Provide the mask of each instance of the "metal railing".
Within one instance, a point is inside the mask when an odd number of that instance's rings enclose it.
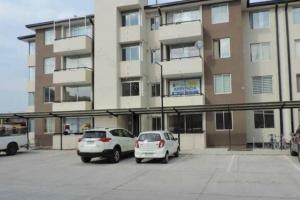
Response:
[[[67,36],[66,36],[55,38],[55,41],[66,39],[77,38],[77,37],[81,37],[85,36],[91,38],[89,39],[93,39],[93,36],[91,36],[88,34],[81,34],[81,35]]]
[[[93,70],[92,68],[88,67],[76,67],[72,68],[67,68],[57,69],[53,70],[56,72],[63,71],[71,71],[80,69],[84,69]]]
[[[193,58],[201,58],[201,56],[199,55],[195,56],[186,56],[175,58],[163,59],[161,60],[162,62],[175,60],[179,60]]]
[[[176,22],[166,23],[159,25],[161,26],[176,25],[178,25],[186,23],[197,22],[197,21],[201,22],[201,20],[199,19],[195,20],[189,20]]]

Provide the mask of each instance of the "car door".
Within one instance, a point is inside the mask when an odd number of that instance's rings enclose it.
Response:
[[[119,129],[117,130],[119,135],[119,139],[122,151],[125,152],[129,151],[128,150],[128,147],[126,135],[123,130],[124,129]]]
[[[125,148],[123,143],[124,143],[120,134],[120,133],[119,129],[113,129],[115,130],[111,130],[110,132],[114,137],[113,136],[114,144],[115,145],[117,144],[121,146],[121,151],[123,151],[127,148]]]
[[[175,141],[175,138],[172,133],[168,133],[171,140],[171,145],[172,153],[175,153],[176,152],[178,147],[178,143],[176,139]]]
[[[126,140],[127,150],[130,151],[134,151],[135,144],[135,140],[133,134],[132,134],[128,131],[124,129],[122,130]]]
[[[169,152],[169,154],[172,154],[172,142],[170,138],[168,133],[166,132],[165,131],[164,136],[166,140],[166,144],[165,142],[166,147]]]

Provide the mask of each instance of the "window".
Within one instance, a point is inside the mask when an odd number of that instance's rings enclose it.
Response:
[[[91,124],[92,119],[89,117],[81,117],[77,118],[65,118],[64,132],[68,133],[69,134],[81,134],[86,130],[90,129],[92,127]]]
[[[214,40],[214,55],[215,59],[226,58],[230,58],[231,56],[231,55],[230,38],[226,38],[222,39]]]
[[[52,29],[48,29],[46,30],[45,31],[45,45],[52,45],[54,41],[55,37],[54,34],[54,30]]]
[[[140,46],[138,45],[131,45],[129,46],[123,46],[122,49],[122,61],[128,61],[139,60],[140,58]]]
[[[29,132],[31,133],[35,132],[35,120],[34,119],[30,119],[28,124]]]
[[[92,31],[93,33],[92,26],[93,25],[86,25],[88,26],[82,25],[77,25],[75,26],[71,26],[71,28],[67,27],[65,27],[65,37],[71,37],[84,36],[88,36],[92,37]]]
[[[300,58],[300,38],[299,40],[295,40],[295,45],[296,57],[299,58]]]
[[[44,103],[51,103],[55,101],[55,88],[53,87],[45,87],[44,90]]]
[[[232,129],[233,125],[231,124],[233,124],[232,119],[232,113],[230,112],[217,112],[216,115],[216,130],[225,130]]]
[[[254,62],[267,61],[271,59],[271,52],[270,43],[268,42],[263,42],[265,43],[260,43],[252,44],[250,45],[251,51],[251,62]]]
[[[44,74],[52,74],[54,72],[55,68],[55,58],[53,57],[51,58],[45,58],[44,61]]]
[[[35,93],[33,92],[29,92],[28,95],[28,106],[34,106],[35,102]]]
[[[299,73],[296,77],[297,81],[297,92],[300,92],[300,75]]]
[[[161,130],[161,117],[153,117],[152,120],[152,129],[153,131],[157,130]]]
[[[140,82],[138,81],[126,81],[122,82],[122,96],[126,97],[127,96],[139,96],[140,94],[139,88]]]
[[[227,23],[229,22],[229,11],[228,4],[220,4],[218,5],[212,6],[212,24]]]
[[[199,79],[189,79],[175,80],[169,81],[169,95],[172,96],[192,95],[199,95],[202,93],[201,90],[201,78],[197,78]]]
[[[293,8],[293,14],[294,24],[300,24],[300,7],[295,7],[297,8]]]
[[[29,67],[29,81],[34,81],[35,79],[35,67]]]
[[[92,93],[91,86],[65,86],[64,89],[64,101],[67,102],[74,102],[87,101],[91,101],[91,95]]]
[[[92,68],[92,59],[90,55],[83,55],[81,56],[69,56],[65,57],[65,69],[69,69],[84,68]]]
[[[168,47],[169,51],[168,55],[171,60],[174,59],[188,58],[193,57],[199,57],[200,55],[200,51],[196,48],[194,44],[183,44],[179,45],[173,45]]]
[[[44,122],[45,124],[45,130],[44,128],[45,133],[50,134],[56,133],[55,132],[55,119],[53,118],[47,118],[47,120],[46,118]]]
[[[152,97],[159,97],[161,95],[160,90],[161,90],[161,86],[160,83],[154,83],[151,85],[152,93]]]
[[[272,76],[256,76],[252,78],[253,84],[253,94],[272,94],[273,90],[272,81]]]
[[[128,12],[122,13],[122,25],[123,27],[128,26],[132,26],[139,25],[139,21],[140,19],[139,15],[139,11],[130,11],[132,12]]]
[[[274,128],[274,111],[254,111],[254,115],[255,127],[256,129],[265,128]]]
[[[188,133],[203,133],[203,123],[202,114],[193,114],[191,115],[180,115],[179,120],[177,115],[169,115],[168,118],[168,127],[169,131],[173,132]]]
[[[214,90],[216,95],[223,94],[231,94],[232,92],[232,85],[231,74],[222,74],[218,75],[215,75],[214,78]]]
[[[161,18],[158,16],[154,17],[153,16],[150,20],[151,26],[151,31],[158,30],[160,27],[160,22]]]
[[[200,20],[200,12],[197,8],[197,10],[184,10],[168,12],[167,15],[167,24],[173,24],[187,22],[195,21]]]
[[[29,45],[29,55],[32,56],[30,55],[35,55],[36,47],[36,43],[32,41],[28,43]]]
[[[260,11],[258,12],[254,12],[250,13],[250,18],[251,28],[254,29],[258,29],[269,28],[270,24],[270,15],[269,11]]]
[[[151,52],[151,64],[154,64],[161,61],[161,50],[159,49],[152,49]]]

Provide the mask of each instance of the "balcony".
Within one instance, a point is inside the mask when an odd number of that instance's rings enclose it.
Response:
[[[120,109],[139,108],[141,108],[145,107],[145,101],[143,101],[143,97],[141,96],[129,96],[127,97],[119,97],[121,98],[120,101]]]
[[[173,96],[165,97],[164,100],[164,106],[167,107],[183,106],[187,106],[204,105],[205,103],[205,99],[204,95],[196,95],[192,96]]]
[[[141,39],[142,33],[142,27],[138,25],[139,26],[131,26],[121,27],[120,30],[119,39],[120,43],[124,44],[127,43],[139,42],[142,41],[142,37]]]
[[[162,62],[163,68],[163,73],[164,77],[168,78],[172,78],[180,76],[181,77],[186,77],[199,76],[203,74],[203,59],[198,56],[196,57],[191,57],[187,58],[175,59],[168,61],[166,61]]]
[[[120,63],[120,77],[123,78],[137,77],[141,77],[143,73],[142,72],[142,61],[123,61],[121,62]]]
[[[202,24],[200,20],[196,20],[198,21],[180,22],[182,23],[170,24],[162,25],[159,31],[159,35],[160,41],[164,43],[165,44],[171,44],[178,43],[193,42],[202,39]]]
[[[27,66],[36,66],[36,56],[34,55],[29,55],[27,58]]]
[[[66,85],[79,84],[87,84],[91,83],[92,79],[92,69],[90,68],[85,67],[81,68],[77,68],[62,70],[55,71],[53,75],[53,83],[56,84]]]
[[[58,54],[59,55],[71,55],[84,54],[88,54],[92,53],[92,42],[93,44],[92,38],[91,38],[88,36],[82,35],[84,36],[79,36],[64,38],[55,40],[54,43],[54,53]]]
[[[67,111],[78,111],[91,110],[92,108],[92,103],[89,101],[83,101],[79,102],[67,102],[53,103],[53,108],[52,108],[54,112]]]
[[[27,84],[27,92],[34,92],[35,90],[35,81],[28,81]]]

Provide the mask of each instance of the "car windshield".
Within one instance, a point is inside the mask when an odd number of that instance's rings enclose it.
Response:
[[[88,131],[84,134],[83,138],[105,138],[106,136],[106,132],[104,131]]]
[[[161,139],[161,138],[160,134],[150,133],[146,134],[144,134],[140,135],[138,141],[142,141],[153,142],[160,141]]]

